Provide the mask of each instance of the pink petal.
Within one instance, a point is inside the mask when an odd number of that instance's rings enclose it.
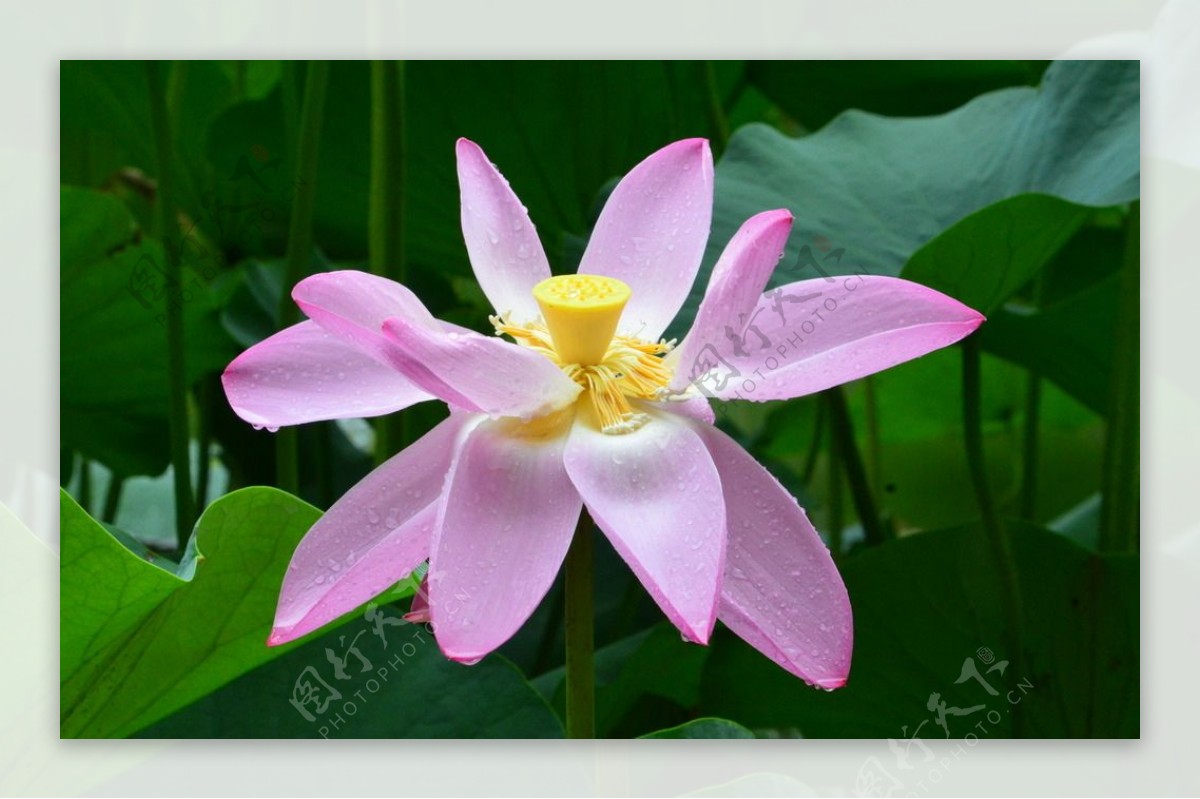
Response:
[[[462,137],[457,144],[458,174],[462,204],[461,217],[464,236],[471,263],[479,284],[497,312],[510,321],[524,322],[537,319],[541,312],[532,295],[532,287],[551,274],[541,243],[524,207],[503,177],[478,145]]]
[[[309,318],[328,330],[366,351],[382,363],[390,364],[394,355],[382,329],[387,318],[400,317],[435,331],[440,325],[411,290],[396,282],[361,271],[344,270],[317,274],[304,279],[293,288],[292,297]]]
[[[656,409],[686,417],[707,424],[715,424],[715,415],[710,402],[707,398],[700,394],[674,395],[670,400],[646,403]]]
[[[952,344],[967,336],[985,320],[982,315],[954,299],[919,284],[897,278],[869,275],[851,275],[829,280],[821,278],[791,283],[763,294],[741,335],[726,329],[724,342],[697,355],[694,365],[681,363],[678,367],[698,376],[693,382],[702,392],[718,398],[762,401],[803,396],[869,375]]]
[[[414,623],[425,623],[431,621],[431,617],[428,598],[429,587],[428,582],[428,574],[420,580],[418,589],[413,597],[409,612],[403,615],[404,620]]]
[[[715,621],[718,592],[723,571],[725,543],[725,511],[717,472],[703,443],[689,423],[667,414],[657,414],[637,431],[619,435],[605,435],[582,418],[576,419],[563,460],[592,517],[665,613],[689,640],[707,644]]]
[[[666,146],[635,166],[618,184],[607,201],[596,224],[579,267],[579,274],[598,274],[620,279],[630,286],[633,294],[623,313],[619,331],[648,340],[658,339],[685,301],[700,265],[710,228],[713,198],[713,164],[707,140],[688,139]]]
[[[435,331],[402,318],[388,319],[384,326],[385,334],[399,354],[392,362],[415,384],[452,404],[497,416],[514,416],[527,419],[553,412],[574,402],[582,389],[546,357],[524,347],[448,324]]]
[[[670,386],[674,390],[684,389],[693,378],[692,367],[698,360],[704,362],[706,348],[720,347],[725,341],[726,327],[741,332],[743,323],[750,317],[770,277],[780,260],[792,225],[793,215],[785,209],[763,212],[747,220],[731,239],[714,268],[708,286],[691,331],[669,357],[670,361],[684,366],[677,369]]]
[[[721,478],[728,518],[728,547],[719,613],[722,623],[788,671],[814,685],[833,690],[845,683],[850,667],[853,636],[851,610],[846,589],[827,549],[795,500],[778,481],[736,443],[714,426],[700,430]]]
[[[331,507],[306,534],[295,551],[282,586],[273,631],[268,643],[274,646],[300,637],[367,602],[428,559],[439,499],[454,454],[464,433],[481,418],[467,414],[454,414],[429,433],[370,473]]]
[[[509,639],[530,616],[549,589],[565,557],[582,506],[563,468],[562,456],[568,419],[557,430],[544,435],[526,435],[513,420],[485,421],[466,440],[451,471],[432,548],[429,577],[429,601],[436,638],[447,658],[473,664]]]
[[[433,397],[414,385],[393,368],[383,365],[359,349],[326,331],[311,321],[305,321],[277,333],[243,352],[225,370],[221,379],[230,404],[240,418],[256,426],[273,428],[329,419],[369,417],[396,411]]]

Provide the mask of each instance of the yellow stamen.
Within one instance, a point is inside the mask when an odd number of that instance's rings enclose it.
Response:
[[[649,342],[614,333],[620,313],[630,294],[628,287],[616,280],[594,276],[570,276],[547,279],[534,288],[534,293],[546,317],[546,323],[540,320],[522,325],[514,325],[499,317],[490,318],[498,334],[507,334],[519,343],[543,354],[562,369],[564,373],[582,387],[595,412],[595,419],[605,433],[616,434],[637,430],[649,417],[635,411],[629,400],[663,400],[673,372],[660,357],[672,350],[674,341]]]
[[[630,287],[617,279],[593,275],[564,275],[547,278],[533,287],[533,293],[542,311],[555,348],[563,362],[590,366],[599,364],[605,357],[623,309],[631,294]]]

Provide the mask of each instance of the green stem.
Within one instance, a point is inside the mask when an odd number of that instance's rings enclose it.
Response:
[[[238,102],[243,101],[246,97],[248,62],[244,60],[237,60],[233,62],[234,74],[234,84],[233,88],[234,100]]]
[[[299,311],[290,298],[290,288],[301,280],[311,266],[312,250],[312,221],[314,212],[316,172],[329,67],[326,61],[312,61],[308,67],[300,118],[295,185],[290,219],[285,280],[279,310],[280,327],[285,328],[298,321]],[[297,431],[293,428],[279,431],[276,441],[277,486],[293,495],[299,491]]]
[[[297,151],[297,132],[300,109],[302,86],[302,62],[289,60],[284,60],[280,82],[283,118],[284,150],[287,158],[295,158]]]
[[[1020,512],[1022,517],[1031,521],[1036,520],[1038,483],[1040,407],[1042,380],[1038,370],[1030,369],[1027,375],[1022,452],[1023,465],[1020,498]]]
[[[125,479],[124,477],[113,474],[107,488],[101,519],[108,524],[114,524],[122,492]]]
[[[372,63],[372,154],[369,211],[369,259],[371,272],[403,284],[407,279],[404,247],[404,203],[403,190],[405,174],[404,77],[404,63],[396,61],[377,61]],[[408,413],[401,412],[382,417],[376,422],[375,462],[381,463],[406,446],[409,441]]]
[[[188,539],[194,519],[194,500],[192,492],[188,446],[189,435],[182,291],[182,270],[175,244],[179,231],[174,209],[172,162],[172,143],[167,109],[166,86],[163,73],[167,66],[163,63],[148,61],[146,67],[151,122],[155,138],[157,185],[155,209],[155,225],[163,246],[167,281],[165,317],[168,357],[169,433],[171,459],[173,467],[176,531],[181,544]]]
[[[802,482],[806,485],[810,483],[815,470],[817,460],[824,436],[827,402],[818,402],[816,406],[814,424],[811,443],[802,468],[801,476]]]
[[[593,523],[585,510],[581,515],[567,556],[565,569],[566,729],[568,738],[595,738],[594,651]]]
[[[1031,367],[1027,374],[1022,450],[1022,480],[1020,490],[1020,512],[1022,517],[1031,521],[1036,520],[1039,468],[1040,407],[1042,388],[1042,379],[1040,370]],[[1033,284],[1032,299],[1035,308],[1040,308],[1043,302],[1044,286],[1044,273],[1039,273]]]
[[[707,92],[708,103],[707,108],[710,123],[714,136],[714,141],[718,156],[726,148],[730,135],[729,126],[716,78],[715,69],[712,61],[706,59],[703,63],[703,77]]]
[[[862,459],[856,444],[852,422],[842,387],[838,386],[829,390],[831,418],[831,433],[838,442],[838,452],[843,464],[854,504],[868,545],[880,545],[887,537],[874,503]]]
[[[983,439],[981,352],[978,336],[972,335],[962,342],[963,366],[963,404],[964,440],[970,475],[982,518],[982,524],[1000,577],[1003,608],[1010,647],[1018,678],[1031,676],[1025,664],[1023,637],[1023,612],[1018,571],[1012,543],[1008,529],[999,516],[988,479]]]
[[[332,468],[334,445],[334,433],[335,427],[333,422],[323,422],[314,426],[314,430],[316,441],[313,470],[316,477],[317,495],[318,506],[326,510],[332,505],[334,492]]]
[[[1122,269],[1120,299],[1115,335],[1115,347],[1110,385],[1107,432],[1102,473],[1102,498],[1099,545],[1103,552],[1136,552],[1138,547],[1140,502],[1139,417],[1140,410],[1139,353],[1140,303],[1140,203],[1134,202],[1127,219],[1125,259]]]
[[[198,513],[202,513],[207,503],[211,471],[211,453],[213,436],[211,418],[211,409],[217,400],[214,394],[214,388],[219,378],[214,375],[205,378],[198,384],[198,470],[196,490],[197,506]]]
[[[78,500],[81,507],[88,513],[92,514],[92,486],[90,466],[90,460],[82,455],[80,458],[80,476],[78,488]]]
[[[877,493],[883,484],[881,435],[878,414],[878,399],[874,375],[866,377],[863,381],[865,392],[864,396],[866,408],[867,436],[867,473],[869,485],[874,486]]]
[[[840,559],[843,553],[843,487],[844,479],[839,437],[834,433],[831,424],[828,438],[829,516],[829,533],[831,554],[835,560]],[[826,395],[822,404],[831,408],[833,401],[832,396]],[[831,409],[828,415],[833,415]]]

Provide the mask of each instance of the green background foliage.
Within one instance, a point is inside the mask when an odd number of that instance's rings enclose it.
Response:
[[[556,273],[574,270],[600,206],[618,178],[653,150],[681,137],[709,137],[717,160],[713,229],[701,274],[672,335],[686,331],[718,255],[742,221],[763,209],[790,208],[796,225],[772,285],[860,271],[908,278],[953,296],[989,316],[980,331],[985,478],[1013,547],[1020,630],[1006,617],[1004,570],[986,536],[964,441],[962,356],[955,346],[843,388],[871,499],[886,536],[869,544],[833,438],[828,396],[720,408],[718,422],[798,496],[834,550],[855,610],[856,644],[848,687],[828,694],[808,688],[724,630],[707,649],[684,643],[601,536],[597,536],[597,732],[603,736],[671,738],[955,736],[985,718],[989,737],[1136,737],[1140,734],[1137,522],[1110,512],[1119,495],[1137,497],[1137,466],[1112,443],[1136,426],[1136,352],[1139,77],[1137,62],[414,62],[402,71],[402,253],[408,283],[437,316],[485,331],[490,307],[475,284],[460,231],[454,143],[462,135],[481,144],[527,206]],[[280,582],[295,545],[324,509],[373,467],[376,426],[325,422],[300,429],[298,496],[276,489],[276,440],[236,419],[220,391],[219,373],[237,353],[279,329],[293,196],[313,191],[313,251],[299,254],[303,272],[369,267],[372,167],[372,65],[342,61],[331,65],[315,170],[298,168],[299,111],[310,66],[287,62],[176,62],[162,65],[165,97],[153,98],[142,62],[64,61],[61,76],[61,370],[62,522],[61,729],[64,737],[559,737],[563,735],[562,581],[513,640],[473,668],[445,661],[424,626],[398,623],[414,587],[405,582],[327,628],[286,647],[265,647]],[[180,264],[188,440],[200,499],[194,530],[175,531],[171,480],[167,263]],[[291,700],[315,672],[342,698],[311,720]],[[436,424],[444,413],[430,404],[403,412],[407,441]],[[159,168],[152,99],[167,110],[169,159]],[[932,698],[974,714],[938,721]],[[163,178],[173,187],[169,212],[161,222]],[[959,681],[967,660],[982,676]]]

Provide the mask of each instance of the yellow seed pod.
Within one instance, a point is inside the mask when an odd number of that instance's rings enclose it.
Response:
[[[621,280],[595,275],[565,275],[551,277],[539,282],[533,289],[533,294],[541,309],[557,353],[563,362],[584,365],[595,365],[602,362],[612,340],[623,309],[631,295],[631,288]]]

